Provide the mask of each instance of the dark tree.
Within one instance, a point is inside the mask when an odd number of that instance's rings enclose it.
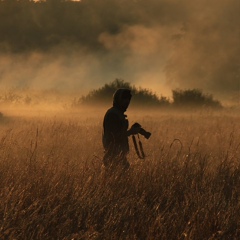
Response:
[[[192,89],[182,90],[178,89],[172,91],[173,99],[173,106],[180,107],[203,107],[220,108],[222,107],[220,102],[218,100],[214,100],[212,95],[208,94],[204,94],[201,90],[197,89]]]
[[[90,91],[87,95],[80,98],[75,102],[75,105],[82,104],[108,104],[112,101],[112,97],[115,91],[119,88],[126,88],[130,89],[133,95],[133,97],[131,105],[135,106],[144,107],[149,106],[151,107],[166,106],[170,104],[169,100],[165,97],[159,97],[151,91],[147,89],[141,88],[137,88],[129,83],[130,82],[124,82],[126,81],[119,79],[117,79],[112,82],[107,84],[106,84],[102,87],[98,89]]]

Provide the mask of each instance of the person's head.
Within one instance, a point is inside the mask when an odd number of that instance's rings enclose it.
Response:
[[[130,90],[129,89],[121,88],[117,90],[116,91],[113,96],[113,106],[118,108],[119,109],[124,112],[126,111],[130,103],[132,95]]]

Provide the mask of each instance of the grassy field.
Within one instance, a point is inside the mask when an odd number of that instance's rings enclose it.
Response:
[[[160,112],[140,113],[129,110],[128,116],[131,124],[137,121],[148,131],[152,132],[152,137],[148,140],[141,138],[147,157],[144,161],[138,160],[131,141],[129,159],[132,168],[123,176],[114,175],[106,177],[101,166],[103,151],[101,143],[102,121],[105,109],[96,111],[63,111],[51,114],[37,111],[31,114],[8,112],[1,117],[0,124],[0,239],[31,240],[111,239],[238,239],[240,235],[240,205],[239,201],[240,187],[240,115],[224,111],[215,113],[211,112],[186,113]]]

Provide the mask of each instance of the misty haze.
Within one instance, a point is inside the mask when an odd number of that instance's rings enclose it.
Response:
[[[93,0],[83,0],[79,2],[51,0],[34,2],[30,1],[12,1],[2,0],[0,4],[0,83],[1,91],[12,89],[28,91],[57,91],[63,94],[80,96],[118,78],[124,79],[132,84],[153,90],[159,96],[171,97],[171,90],[176,89],[199,89],[212,94],[218,99],[227,104],[239,105],[240,32],[239,28],[240,20],[239,10],[240,4],[238,0],[220,1],[215,0],[195,2],[184,0],[180,2],[176,0],[143,0],[129,1],[105,0],[101,1]]]
[[[103,240],[114,239],[119,240],[240,239],[240,78],[240,0],[81,0],[77,1],[53,0],[38,1],[24,0],[0,0],[0,240]]]

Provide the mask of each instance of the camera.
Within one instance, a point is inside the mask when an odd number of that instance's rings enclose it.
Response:
[[[141,127],[139,133],[145,137],[147,139],[149,139],[151,135],[151,134],[152,133],[148,132],[142,128]]]
[[[143,135],[146,139],[149,139],[151,135],[151,133],[146,131],[147,130],[143,129],[139,123],[136,123],[132,126],[136,127],[140,127],[140,129],[139,134]]]

